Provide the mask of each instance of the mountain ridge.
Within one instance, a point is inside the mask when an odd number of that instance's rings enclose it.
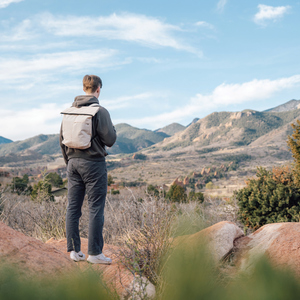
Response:
[[[13,142],[13,141],[2,136],[0,136],[0,144],[7,144]]]
[[[160,150],[165,151],[192,146],[197,148],[208,147],[239,147],[249,145],[265,144],[267,140],[282,144],[284,136],[291,133],[290,124],[300,117],[300,109],[296,109],[300,100],[291,100],[281,105],[262,112],[247,109],[240,112],[214,112],[201,119],[195,118],[191,124],[186,127],[177,123],[173,123],[153,131],[151,130],[137,128],[125,123],[120,123],[115,126],[118,136],[116,144],[112,147],[108,149],[109,154],[132,153],[143,150],[149,153]],[[45,135],[42,134],[25,140],[0,144],[0,156],[6,156],[12,154],[21,153],[28,151],[31,153],[38,153],[37,158],[41,155],[57,155],[62,154],[59,145],[59,134]],[[282,111],[277,112],[278,109]]]

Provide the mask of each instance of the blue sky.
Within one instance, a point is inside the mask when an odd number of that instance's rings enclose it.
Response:
[[[60,111],[71,105],[74,97],[82,93],[82,77],[86,74],[97,74],[103,79],[103,88],[99,99],[101,104],[109,110],[114,124],[125,122],[140,128],[156,129],[176,121],[186,126],[195,117],[201,118],[215,111],[236,111],[247,109],[264,110],[292,99],[300,99],[300,41],[299,37],[300,19],[300,1],[254,0],[250,1],[230,0],[189,0],[177,2],[166,0],[139,1],[135,0],[81,0],[0,0],[0,90],[1,94],[0,135],[15,140],[21,140],[39,134],[58,133],[61,120]]]

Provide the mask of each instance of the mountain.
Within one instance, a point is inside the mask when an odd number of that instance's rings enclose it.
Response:
[[[140,129],[124,123],[115,125],[118,137],[117,141],[113,147],[107,149],[109,154],[128,153],[133,153],[147,147],[146,151],[155,151],[160,150],[167,151],[178,147],[181,148],[192,146],[196,149],[208,146],[212,148],[230,147],[235,148],[242,146],[251,145],[255,146],[273,144],[277,147],[281,147],[286,144],[286,137],[293,132],[289,123],[294,123],[296,119],[300,117],[300,109],[296,109],[300,103],[300,100],[293,100],[266,111],[260,112],[252,110],[245,110],[241,112],[215,112],[201,119],[194,119],[192,123],[186,127],[177,123],[173,123],[169,125],[154,131],[144,129]],[[41,157],[46,154],[49,155],[55,155],[61,153],[58,134],[46,135],[42,134],[22,141],[13,142],[7,139],[1,137],[6,143],[0,143],[0,161],[15,161],[27,157],[28,159]]]
[[[184,130],[175,134],[174,136],[168,138],[154,146],[157,148],[161,148],[163,150],[170,150],[179,147],[183,148],[192,145],[199,148],[207,146],[214,147],[236,147],[248,145],[262,136],[293,122],[300,117],[300,110],[293,110],[281,112],[260,112],[252,110],[245,110],[241,112],[215,112],[203,118],[192,124]]]
[[[1,136],[0,137],[0,144],[7,144],[13,142],[12,140],[5,138]]]
[[[264,111],[267,112],[280,112],[294,110],[300,108],[300,100],[297,100],[293,99],[283,104],[267,110]]]
[[[137,128],[125,123],[122,123],[115,126],[117,133],[117,140],[113,147],[107,149],[109,154],[126,153],[132,153],[148,147],[161,141],[165,138],[171,136],[163,132],[155,132],[150,130],[142,129]]]
[[[128,153],[132,153],[157,143],[170,136],[163,132],[156,132],[149,130],[136,128],[127,124],[119,124],[115,126],[118,138],[114,146],[108,149],[109,154]],[[22,153],[25,155],[29,150],[31,158],[32,153],[43,155],[47,154],[50,155],[60,154],[61,150],[59,144],[59,134],[54,134],[52,135],[40,135],[21,141],[12,142],[7,144],[0,144],[0,156],[4,156],[18,153]],[[8,159],[13,161],[13,158]]]
[[[59,140],[59,134],[45,135],[42,134],[37,136],[21,141],[12,142],[8,144],[1,144],[0,147],[0,156],[2,156],[13,153],[18,153],[26,150],[33,151],[40,154],[44,155],[45,154],[55,154],[60,153]]]
[[[186,127],[178,123],[173,123],[171,124],[166,126],[162,128],[156,130],[153,132],[162,132],[168,135],[169,136],[171,136],[180,131],[184,130]]]
[[[191,123],[190,123],[185,127],[188,127],[193,124],[197,122],[199,119],[200,118],[194,118]]]

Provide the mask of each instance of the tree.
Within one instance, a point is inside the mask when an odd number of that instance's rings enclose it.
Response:
[[[61,176],[55,172],[51,173],[49,173],[46,175],[44,180],[51,184],[53,186],[58,187],[58,188],[63,186],[63,181]]]
[[[211,181],[207,183],[205,187],[207,188],[205,189],[213,189],[215,187],[213,183]]]
[[[294,159],[294,167],[293,171],[295,179],[295,181],[298,185],[300,182],[300,122],[298,119],[296,123],[297,124],[291,124],[291,125],[294,130],[293,134],[290,136],[288,136],[288,138],[287,143],[289,147],[291,152]]]
[[[300,214],[300,188],[295,182],[293,174],[287,167],[283,168],[274,168],[273,171],[269,171],[261,167],[257,171],[257,179],[250,179],[247,183],[246,187],[236,192],[235,195],[238,201],[239,209],[239,217],[245,226],[255,230],[260,227],[268,223],[285,222],[299,222]]]
[[[32,200],[39,201],[37,202],[48,201],[54,201],[54,197],[51,192],[52,191],[52,187],[50,183],[45,180],[42,180],[33,186],[33,191],[32,189],[31,196]]]
[[[160,196],[159,195],[159,190],[154,186],[150,184],[150,185],[147,186],[147,193],[148,193],[156,197]]]
[[[22,193],[26,194],[30,194],[32,190],[32,188],[29,184],[28,186],[29,180],[29,178],[27,174],[25,174],[22,178],[18,177],[14,177],[10,186],[13,193],[17,193],[19,195]]]
[[[191,191],[189,194],[188,199],[190,201],[196,201],[202,203],[204,202],[204,194],[200,192]]]
[[[108,175],[108,179],[107,177],[108,185],[109,187],[111,184],[115,184],[114,183],[113,177],[109,174]]]
[[[166,198],[172,201],[173,202],[186,202],[187,200],[187,194],[186,196],[185,189],[181,186],[176,184],[172,184],[170,188],[167,194],[166,193]]]

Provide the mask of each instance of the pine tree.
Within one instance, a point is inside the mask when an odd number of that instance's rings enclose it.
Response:
[[[247,182],[247,186],[235,193],[239,207],[239,217],[245,226],[253,229],[257,229],[262,226],[269,223],[286,222],[299,222],[300,216],[300,189],[295,185],[294,178],[291,172],[287,167],[281,168],[274,168],[273,171],[269,171],[261,167],[257,171],[257,179],[251,179]]]
[[[290,136],[288,136],[288,140],[287,142],[290,149],[292,153],[292,155],[294,159],[294,167],[293,172],[295,179],[295,183],[299,185],[300,183],[300,122],[298,119],[296,123],[297,124],[291,124],[294,130],[293,134]]]

